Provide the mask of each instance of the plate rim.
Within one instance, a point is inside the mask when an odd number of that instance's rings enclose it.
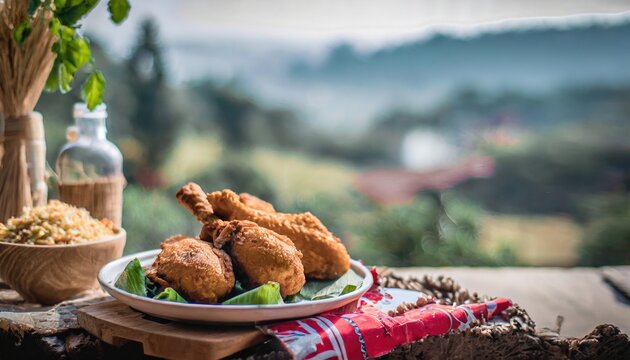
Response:
[[[104,265],[99,271],[98,276],[98,282],[104,290],[119,301],[126,303],[113,294],[115,293],[122,297],[129,297],[136,300],[160,306],[171,306],[174,308],[196,310],[233,310],[288,309],[295,309],[330,303],[335,303],[342,302],[346,300],[360,297],[372,287],[374,281],[370,270],[358,260],[350,259],[351,267],[359,268],[364,274],[362,283],[360,287],[349,293],[337,297],[317,300],[303,301],[296,303],[245,305],[206,304],[192,303],[180,303],[154,299],[147,297],[129,293],[114,286],[107,281],[105,271],[109,268],[113,267],[121,263],[125,265],[134,258],[138,258],[141,262],[143,258],[156,256],[163,250],[159,249],[155,249],[135,253],[113,260]]]

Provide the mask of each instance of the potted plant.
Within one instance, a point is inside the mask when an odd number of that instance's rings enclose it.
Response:
[[[105,79],[102,73],[95,68],[88,40],[78,31],[80,22],[101,0],[0,0],[0,114],[4,121],[4,127],[0,132],[0,222],[19,214],[24,206],[32,206],[30,183],[27,167],[26,144],[29,134],[39,131],[30,127],[33,110],[43,90],[66,92],[71,90],[75,74],[84,68],[91,72],[82,86],[82,97],[91,110],[101,103],[105,87]],[[108,0],[108,6],[111,20],[118,25],[127,17],[130,7],[128,0]]]

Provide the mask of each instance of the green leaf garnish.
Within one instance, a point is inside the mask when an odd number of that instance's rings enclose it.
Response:
[[[284,304],[280,291],[280,285],[276,282],[269,282],[265,284],[253,289],[236,296],[223,302],[224,305],[255,305],[278,304]]]
[[[131,7],[128,0],[108,0],[108,8],[110,15],[111,20],[115,23],[118,24],[122,23],[127,17],[129,13]]]
[[[324,281],[319,281],[313,280],[307,281],[299,293],[291,297],[288,301],[297,302],[301,300],[317,300],[337,297],[352,292],[361,286],[363,279],[351,269],[336,280]]]
[[[169,287],[165,289],[160,293],[154,297],[152,299],[167,301],[182,303],[189,303],[172,288]]]
[[[89,110],[94,110],[102,101],[105,89],[105,79],[103,75],[100,71],[94,71],[86,80],[82,88],[82,92],[81,94],[82,98],[87,105]]]
[[[136,295],[145,296],[147,295],[147,290],[145,284],[145,274],[140,262],[137,258],[135,258],[127,264],[124,270],[116,281],[114,286],[120,289]]]
[[[147,296],[153,298],[158,295],[159,291],[159,286],[151,281],[148,277],[145,276],[145,285],[147,292]]]

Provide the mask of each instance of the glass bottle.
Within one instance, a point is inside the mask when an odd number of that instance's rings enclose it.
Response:
[[[125,183],[122,171],[122,155],[118,148],[106,138],[107,131],[106,126],[107,112],[105,104],[100,105],[91,112],[84,103],[76,103],[73,112],[75,125],[68,130],[68,143],[63,146],[57,159],[56,167],[59,183],[59,196],[61,201],[80,207],[86,208],[94,218],[106,218],[114,222],[117,226],[121,226],[122,212],[122,191]]]

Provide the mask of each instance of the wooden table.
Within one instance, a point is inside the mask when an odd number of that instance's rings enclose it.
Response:
[[[466,288],[484,294],[510,298],[528,311],[538,330],[546,327],[555,329],[557,315],[565,316],[560,335],[571,337],[581,337],[592,331],[597,325],[607,323],[615,325],[626,333],[630,333],[630,301],[603,281],[603,269],[588,268],[560,269],[556,268],[400,268],[394,270],[397,275],[421,277],[426,274],[450,276]],[[74,311],[84,305],[111,299],[99,290],[88,294],[86,298],[76,302],[71,302],[55,309],[48,309],[24,303],[15,292],[0,285],[0,354],[13,354],[20,346],[35,349],[29,358],[56,358],[59,353],[74,359],[92,359],[97,352],[102,356],[131,358],[141,354],[142,348],[130,343],[124,348],[115,348],[98,341],[79,327]],[[433,338],[426,346],[441,346],[446,339]],[[25,340],[18,344],[13,340],[16,334]],[[630,267],[622,269],[630,274]]]
[[[509,298],[526,309],[538,327],[555,328],[557,315],[564,316],[561,332],[563,336],[581,337],[591,331],[596,325],[606,323],[617,325],[625,334],[630,334],[630,301],[604,281],[602,268],[476,268],[420,268],[399,268],[394,270],[400,275],[417,276],[422,274],[450,276],[463,286],[478,293]],[[627,274],[630,281],[630,269],[623,267]]]

